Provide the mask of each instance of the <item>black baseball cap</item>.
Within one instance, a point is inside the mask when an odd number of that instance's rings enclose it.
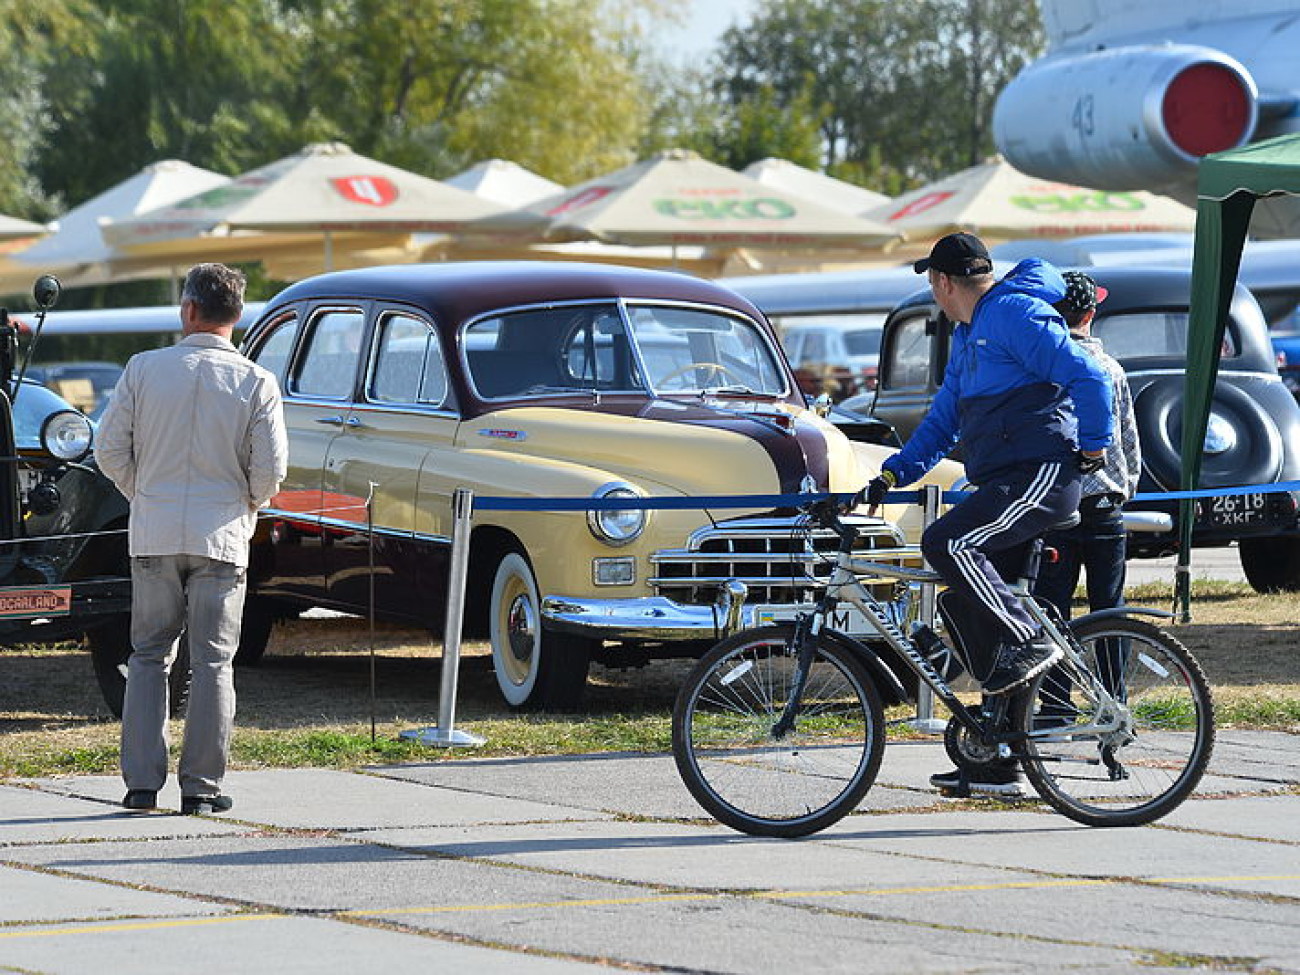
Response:
[[[1064,297],[1053,305],[1057,310],[1066,313],[1082,314],[1094,308],[1107,297],[1108,291],[1099,285],[1086,273],[1079,271],[1066,271],[1061,274],[1067,287]]]
[[[936,241],[928,257],[915,262],[913,266],[915,272],[921,274],[931,269],[953,276],[967,276],[992,272],[993,264],[987,249],[981,240],[972,234],[962,232],[947,235]]]

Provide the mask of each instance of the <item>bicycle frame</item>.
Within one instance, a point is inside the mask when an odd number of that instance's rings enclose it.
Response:
[[[793,728],[818,637],[828,616],[841,601],[858,608],[878,636],[933,690],[936,696],[968,731],[978,736],[984,744],[997,747],[1001,758],[1018,758],[1012,747],[1029,739],[1050,740],[1062,732],[1051,730],[1025,732],[1004,730],[1005,719],[1015,693],[991,697],[992,712],[984,718],[965,706],[895,620],[904,614],[894,613],[862,584],[863,576],[915,583],[942,583],[941,577],[933,571],[855,558],[850,550],[857,533],[836,518],[827,517],[822,521],[841,536],[835,567],[823,593],[812,612],[798,617],[795,630],[799,659],[791,695],[773,731],[778,738]],[[1096,679],[1080,658],[1081,648],[1054,610],[1048,611],[1029,592],[1030,581],[1023,578],[1010,586],[1028,613],[1041,626],[1046,637],[1064,651],[1068,678],[1096,705],[1092,723],[1070,727],[1070,734],[1131,735],[1128,708]],[[861,640],[841,634],[856,651],[869,658],[876,656]],[[1127,609],[1090,614],[1086,619],[1126,614]],[[1165,615],[1159,611],[1138,609],[1144,614]]]

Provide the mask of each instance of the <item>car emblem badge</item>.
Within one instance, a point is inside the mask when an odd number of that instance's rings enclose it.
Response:
[[[807,474],[800,483],[800,492],[806,494],[816,493],[817,489],[817,485],[815,480],[811,474]]]
[[[526,440],[527,436],[525,432],[520,430],[515,430],[491,428],[478,430],[478,435],[491,438],[518,441],[522,441]]]

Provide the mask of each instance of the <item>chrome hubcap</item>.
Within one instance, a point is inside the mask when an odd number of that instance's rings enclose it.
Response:
[[[515,596],[509,607],[506,627],[510,652],[518,662],[527,663],[533,655],[537,629],[534,610],[528,595]]]

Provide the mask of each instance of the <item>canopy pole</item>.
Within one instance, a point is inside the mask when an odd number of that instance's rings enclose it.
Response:
[[[324,233],[324,270],[328,272],[334,270],[334,259],[332,235],[332,231],[326,230]]]

